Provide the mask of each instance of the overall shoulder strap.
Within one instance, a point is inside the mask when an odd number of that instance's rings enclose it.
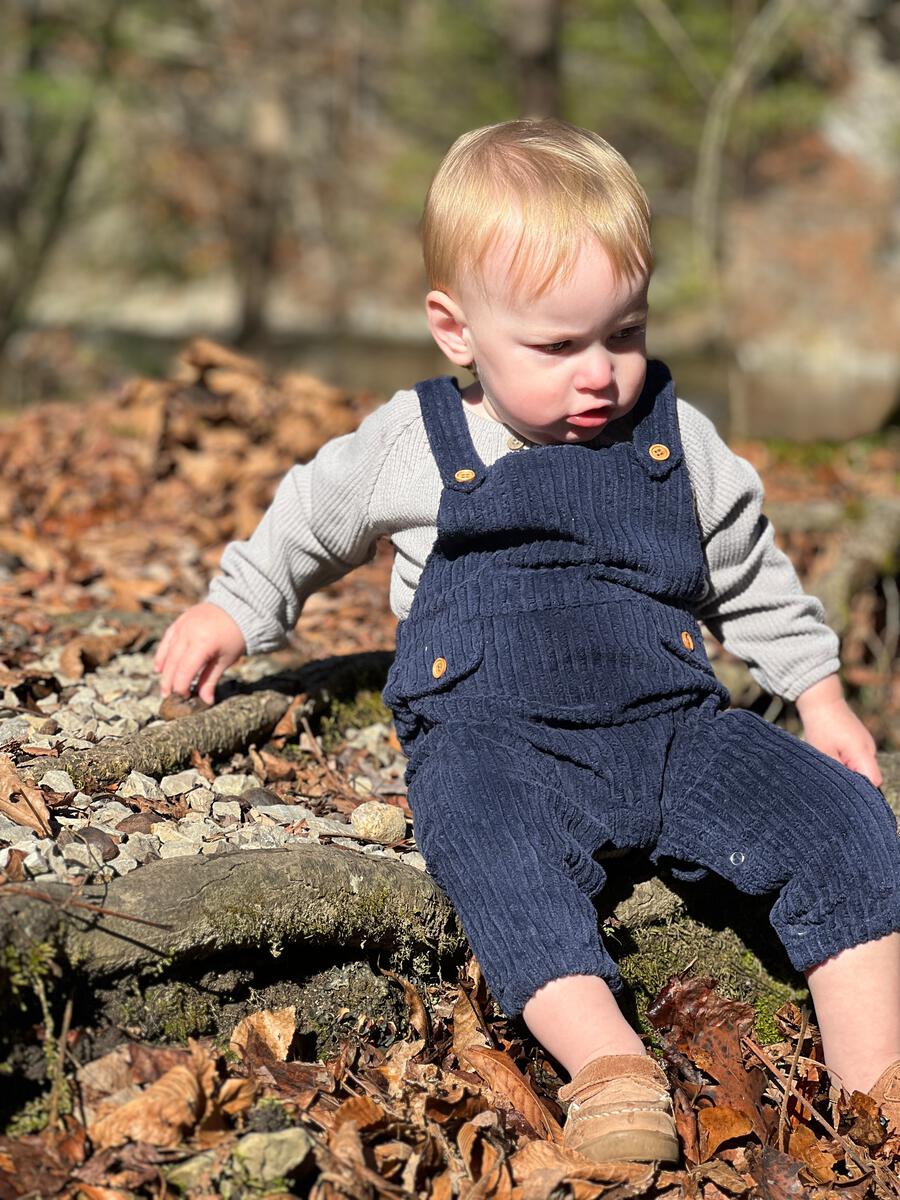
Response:
[[[423,421],[430,446],[445,487],[464,492],[473,490],[483,481],[486,469],[475,448],[468,425],[457,380],[449,376],[439,376],[416,384],[415,389],[418,394]]]
[[[667,366],[659,360],[648,360],[646,382],[637,406],[632,443],[634,451],[640,463],[653,478],[663,478],[681,463],[683,455],[677,417],[675,386]]]

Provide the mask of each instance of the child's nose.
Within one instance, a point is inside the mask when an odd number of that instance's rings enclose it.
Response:
[[[613,367],[611,355],[604,346],[599,344],[592,346],[586,350],[575,384],[577,389],[584,390],[596,391],[608,386],[613,379]]]

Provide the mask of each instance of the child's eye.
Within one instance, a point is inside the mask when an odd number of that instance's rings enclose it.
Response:
[[[641,324],[624,328],[613,335],[613,340],[624,341],[643,335],[646,329],[645,325]]]
[[[565,340],[540,346],[539,349],[544,352],[552,354],[558,354],[570,347],[572,343],[568,340]]]

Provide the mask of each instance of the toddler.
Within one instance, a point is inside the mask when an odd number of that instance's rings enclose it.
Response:
[[[682,878],[715,871],[747,894],[773,893],[771,919],[795,967],[807,974],[830,1073],[844,1088],[870,1091],[891,1127],[900,1128],[900,846],[895,821],[882,796],[872,739],[842,698],[835,639],[816,600],[805,594],[761,513],[761,483],[750,466],[727,449],[705,417],[677,397],[666,366],[646,359],[647,288],[652,265],[647,200],[626,161],[599,136],[558,121],[519,120],[479,129],[456,141],[429,189],[423,222],[429,328],[445,356],[476,377],[466,388],[443,376],[402,392],[285,477],[253,537],[227,546],[207,601],[188,610],[167,630],[155,658],[163,696],[196,686],[209,703],[220,675],[237,657],[281,646],[308,595],[370,558],[379,535],[395,543],[390,602],[398,617],[397,652],[384,693],[409,760],[407,778],[418,846],[456,908],[495,996],[570,1073],[565,1144],[596,1160],[676,1161],[678,1146],[665,1077],[619,1009],[620,974],[601,941],[593,899],[605,883],[597,849],[642,847]],[[744,661],[765,689],[797,702],[805,742],[747,712],[730,710],[704,650],[698,618]]]

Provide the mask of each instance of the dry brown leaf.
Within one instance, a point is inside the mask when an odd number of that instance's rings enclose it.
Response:
[[[354,1096],[340,1104],[335,1114],[332,1129],[336,1130],[346,1122],[353,1122],[360,1130],[386,1124],[388,1120],[388,1115],[381,1105],[367,1096]]]
[[[50,814],[39,788],[35,785],[20,779],[13,761],[9,756],[0,754],[0,813],[16,823],[33,829],[45,835],[49,835],[50,827]]]
[[[249,1109],[253,1104],[256,1094],[256,1087],[254,1081],[250,1079],[229,1078],[224,1082],[219,1090],[217,1101],[218,1105],[222,1112],[230,1116],[236,1115]]]
[[[277,1010],[269,1010],[253,1013],[242,1019],[235,1028],[230,1039],[230,1049],[245,1058],[249,1050],[253,1050],[258,1058],[263,1050],[268,1052],[267,1056],[281,1062],[285,1061],[296,1031],[296,1009],[294,1005]]]
[[[429,1016],[421,997],[415,987],[409,982],[387,968],[382,968],[382,973],[393,980],[402,988],[407,1006],[409,1022],[420,1038],[427,1042],[431,1035],[431,1025]]]
[[[511,1157],[510,1162],[514,1181],[522,1185],[523,1200],[544,1200],[558,1189],[564,1181],[579,1180],[600,1184],[611,1197],[623,1199],[630,1196],[652,1195],[651,1189],[656,1178],[656,1167],[651,1164],[617,1163],[595,1163],[557,1144],[536,1140],[529,1143]]]
[[[193,1063],[174,1066],[135,1098],[90,1126],[89,1134],[96,1149],[122,1145],[127,1142],[145,1142],[155,1146],[170,1148],[176,1147],[199,1120],[207,1103],[208,1083],[203,1063],[200,1070]]]
[[[462,1125],[457,1134],[457,1144],[462,1159],[471,1180],[477,1181],[485,1172],[489,1172],[497,1162],[499,1155],[497,1150],[484,1135],[487,1129],[497,1130],[498,1120],[496,1112],[484,1111]]]
[[[734,1196],[743,1196],[753,1187],[752,1181],[747,1180],[730,1164],[722,1159],[716,1159],[705,1163],[691,1171],[691,1179],[697,1181],[710,1180],[722,1191]]]
[[[471,1046],[491,1049],[491,1042],[486,1030],[486,1023],[476,1002],[464,988],[460,988],[458,998],[454,1005],[452,1015],[453,1037],[453,1051],[460,1063],[464,1063],[467,1049]]]
[[[811,1181],[821,1184],[830,1184],[835,1182],[834,1167],[843,1155],[836,1155],[822,1145],[808,1126],[799,1125],[792,1131],[789,1141],[789,1154],[807,1164],[804,1174],[808,1175]]]
[[[556,1142],[562,1141],[562,1128],[538,1097],[528,1080],[504,1052],[473,1045],[465,1051],[466,1061],[470,1063],[494,1093],[504,1097],[519,1112],[538,1135]]]
[[[133,628],[112,634],[76,636],[67,643],[60,656],[60,669],[63,674],[75,679],[82,679],[86,669],[91,669],[106,664],[123,649],[133,644],[140,633]]]
[[[746,1114],[725,1106],[704,1107],[697,1113],[700,1142],[700,1152],[701,1162],[711,1158],[724,1142],[743,1137],[752,1132],[753,1124]]]

